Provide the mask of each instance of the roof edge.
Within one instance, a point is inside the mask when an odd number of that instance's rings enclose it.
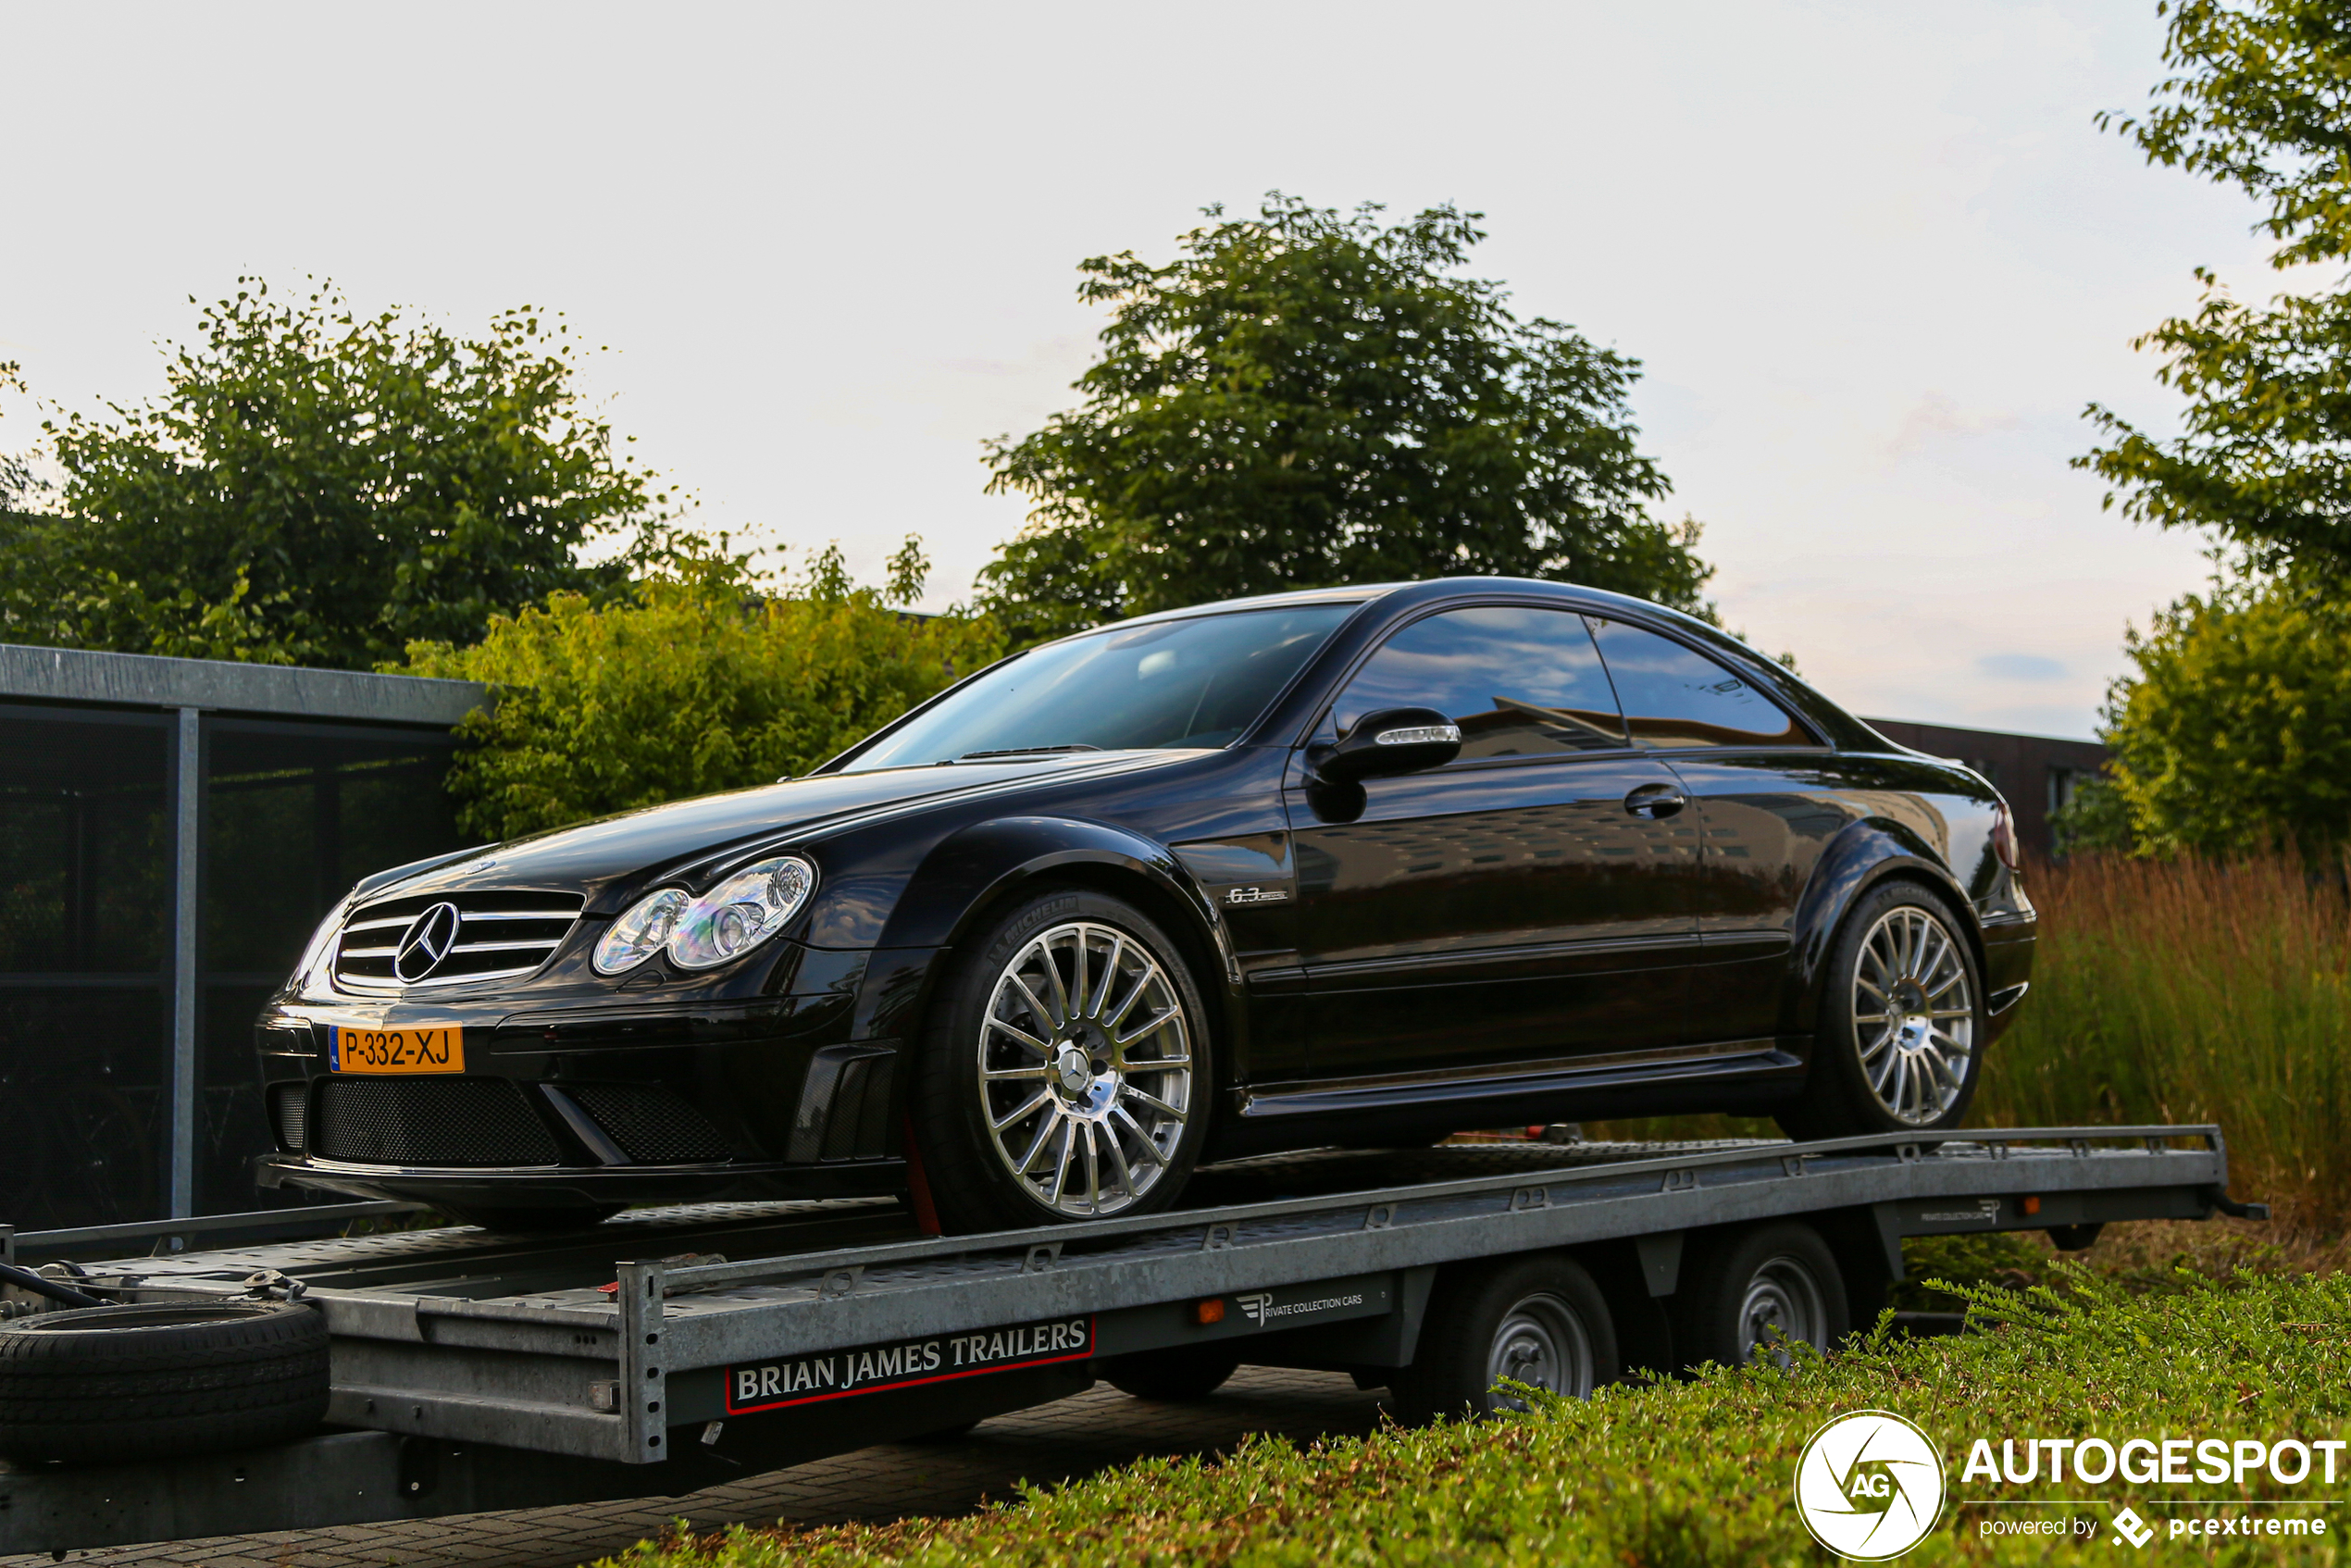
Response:
[[[492,689],[476,682],[343,670],[192,659],[0,643],[0,697],[160,708],[191,708],[265,715],[452,727],[472,710],[493,704]]]

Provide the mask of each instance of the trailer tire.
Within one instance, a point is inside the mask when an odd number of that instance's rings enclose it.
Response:
[[[1113,1387],[1137,1399],[1173,1402],[1187,1402],[1205,1399],[1221,1388],[1237,1371],[1242,1358],[1238,1344],[1211,1342],[1108,1358],[1100,1363],[1100,1375]]]
[[[325,1419],[330,1393],[329,1331],[321,1313],[305,1304],[266,1301],[177,1301],[90,1308],[38,1314],[0,1328],[0,1454],[32,1461],[122,1461],[247,1448],[292,1439]]]
[[[1846,1337],[1850,1322],[1842,1274],[1825,1240],[1810,1226],[1788,1222],[1731,1229],[1691,1240],[1669,1309],[1675,1350],[1686,1368],[1704,1364],[1742,1365],[1762,1354],[1788,1363],[1789,1351],[1771,1349],[1776,1335],[1801,1340],[1825,1354]]]
[[[1620,1375],[1617,1340],[1606,1301],[1587,1270],[1563,1254],[1535,1254],[1470,1265],[1441,1276],[1422,1328],[1414,1359],[1390,1384],[1400,1417],[1412,1425],[1449,1417],[1485,1418],[1526,1407],[1494,1387],[1502,1376],[1583,1399]]]

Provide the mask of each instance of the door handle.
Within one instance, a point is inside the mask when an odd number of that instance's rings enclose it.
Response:
[[[1687,796],[1674,786],[1661,783],[1652,783],[1637,787],[1624,797],[1623,805],[1629,815],[1652,820],[1663,819],[1678,814],[1687,803]]]

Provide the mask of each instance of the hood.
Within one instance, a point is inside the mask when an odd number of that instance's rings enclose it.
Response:
[[[1087,753],[1028,760],[918,766],[814,776],[772,785],[676,802],[513,840],[368,890],[367,897],[472,889],[562,889],[594,893],[614,882],[629,882],[740,843],[820,832],[827,826],[891,807],[912,808],[993,789],[1068,780],[1173,762],[1200,753],[1155,751]]]

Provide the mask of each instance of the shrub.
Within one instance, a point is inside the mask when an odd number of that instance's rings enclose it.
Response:
[[[881,591],[852,586],[836,548],[819,554],[805,580],[768,596],[742,558],[693,546],[674,554],[624,603],[600,608],[579,594],[555,594],[544,608],[495,618],[479,644],[412,643],[408,673],[488,682],[501,689],[495,707],[472,713],[459,727],[461,751],[449,780],[465,829],[496,840],[684,797],[768,783],[804,771],[1001,653],[1001,640],[991,621],[954,616],[921,616],[895,608],[918,595],[926,563],[910,539]]]

